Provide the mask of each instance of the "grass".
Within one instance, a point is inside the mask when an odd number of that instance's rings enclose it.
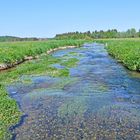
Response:
[[[5,90],[5,87],[2,85],[0,85],[0,95],[1,93],[0,98],[0,139],[5,140],[6,140],[10,139],[11,135],[8,133],[7,128],[8,128],[12,125],[19,121],[19,118],[21,114],[18,109],[18,107],[15,101],[8,96]]]
[[[97,40],[97,42],[106,43],[108,44],[106,48],[109,54],[119,61],[120,62],[124,64],[127,68],[131,70],[140,72],[140,39],[109,39],[111,40],[107,39],[108,40],[103,39],[105,40]]]
[[[48,50],[56,48],[63,46],[71,46],[71,45],[75,46],[79,46],[86,42],[85,40],[60,40],[62,41],[56,40],[50,40],[48,41],[42,41],[26,42],[12,42],[4,43],[0,43],[0,63],[12,64],[18,61],[22,61],[27,56],[32,56],[34,57],[43,53],[46,53]]]
[[[76,40],[64,40],[58,41],[54,40],[50,40],[50,41],[43,42],[37,41],[39,42],[18,42],[0,43],[0,62],[2,63],[6,63],[10,64],[20,60],[24,59],[25,56],[33,56],[40,55],[39,59],[30,61],[28,61],[14,68],[10,69],[6,71],[1,71],[0,74],[0,139],[5,140],[7,140],[11,138],[11,136],[8,131],[8,128],[18,122],[22,113],[20,112],[18,107],[16,101],[10,98],[6,90],[6,86],[11,83],[19,80],[19,78],[23,75],[48,75],[56,77],[68,77],[69,75],[69,68],[75,66],[78,61],[79,60],[71,59],[72,60],[66,59],[65,61],[58,58],[55,58],[50,55],[48,56],[41,56],[40,54],[44,53],[49,50],[51,49],[60,47],[65,46],[79,46],[83,44],[83,43],[88,41]],[[67,68],[62,69],[58,69],[51,66],[53,64],[57,64],[55,63],[60,63],[60,64],[65,66]]]

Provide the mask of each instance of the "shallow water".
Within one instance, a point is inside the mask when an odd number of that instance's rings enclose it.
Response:
[[[58,51],[53,54],[54,57],[61,57],[66,59],[74,57],[79,59],[78,66],[70,69],[70,78],[56,78],[44,76],[21,76],[21,82],[10,85],[7,87],[10,96],[16,99],[19,105],[21,110],[24,114],[19,124],[10,128],[13,135],[13,140],[82,140],[80,139],[87,140],[139,140],[140,138],[140,74],[128,71],[109,56],[108,55],[103,45],[95,44],[87,44],[80,48],[62,50]],[[54,67],[62,68],[64,67],[58,64],[53,64]],[[25,79],[31,81],[27,83],[22,82]]]

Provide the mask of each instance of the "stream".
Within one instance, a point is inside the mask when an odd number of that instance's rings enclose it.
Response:
[[[69,58],[75,58],[79,59],[78,65],[76,67],[70,68],[70,77],[50,77],[45,75],[41,76],[21,76],[21,81],[26,80],[30,82],[22,82],[14,83],[7,87],[10,96],[16,100],[23,114],[20,123],[10,128],[10,130],[13,135],[12,140],[140,140],[140,74],[135,72],[131,72],[125,68],[115,60],[110,57],[102,44],[92,43],[94,44],[84,44],[83,47],[56,51],[56,52],[52,54],[55,57],[68,59]],[[53,67],[60,69],[65,68],[59,64],[53,64]]]

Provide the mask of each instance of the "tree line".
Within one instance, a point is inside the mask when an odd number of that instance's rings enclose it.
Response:
[[[36,38],[23,38],[11,36],[0,36],[0,42],[8,42],[21,41],[38,41],[40,39]]]
[[[137,32],[135,28],[131,28],[131,29],[126,30],[128,31],[121,32],[116,29],[109,30],[105,31],[102,30],[98,31],[96,30],[92,32],[91,31],[83,32],[77,32],[79,31],[74,32],[70,32],[61,34],[57,34],[55,37],[55,39],[93,39],[108,38],[136,38],[140,37],[140,30],[138,31]]]

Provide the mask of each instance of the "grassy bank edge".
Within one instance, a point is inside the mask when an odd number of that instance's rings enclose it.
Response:
[[[119,63],[121,63],[128,69],[132,71],[135,71],[140,72],[140,39],[130,38],[132,39],[100,39],[94,40],[98,43],[102,43],[104,44],[107,51],[108,51],[109,55],[116,59]]]

